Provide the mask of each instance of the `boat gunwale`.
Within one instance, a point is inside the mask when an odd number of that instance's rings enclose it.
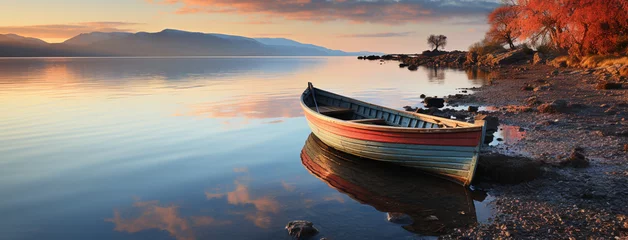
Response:
[[[305,104],[304,99],[309,89],[304,90],[300,98],[300,104],[304,111],[319,119],[345,126],[368,130],[375,130],[391,132],[414,133],[442,133],[465,132],[469,132],[482,131],[484,124],[483,122],[470,123],[434,116],[411,112],[405,112],[387,107],[366,102],[349,97],[323,90],[314,87],[314,89],[349,99],[364,105],[379,107],[386,110],[398,113],[404,113],[416,116],[421,120],[426,119],[435,119],[444,122],[454,122],[471,126],[463,126],[452,128],[416,128],[396,126],[387,126],[366,124],[348,121],[324,115],[315,111]]]

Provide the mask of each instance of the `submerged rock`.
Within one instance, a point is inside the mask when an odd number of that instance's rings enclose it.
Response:
[[[308,221],[302,220],[295,220],[288,223],[285,228],[288,231],[289,235],[297,239],[305,239],[311,237],[315,235],[319,232],[314,226],[313,228],[313,223]]]

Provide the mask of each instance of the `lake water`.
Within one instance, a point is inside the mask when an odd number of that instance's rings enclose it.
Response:
[[[435,199],[451,197],[459,204],[474,204],[475,212],[466,211],[480,221],[488,219],[486,202],[478,202],[484,197],[462,198],[469,190],[448,191],[444,196],[416,190],[432,183],[414,172],[398,174],[399,168],[374,171],[370,165],[355,165],[352,171],[363,177],[351,178],[345,170],[336,166],[331,171],[338,179],[347,179],[354,187],[347,189],[338,188],[307,166],[300,156],[310,133],[300,108],[298,98],[309,82],[320,88],[399,109],[406,105],[417,106],[420,94],[443,96],[458,93],[457,88],[480,87],[485,81],[472,72],[420,68],[414,72],[399,68],[395,62],[359,61],[352,57],[314,58],[271,57],[228,58],[46,58],[0,59],[0,213],[0,239],[290,239],[284,227],[290,220],[301,219],[312,221],[321,232],[316,239],[324,236],[330,239],[419,239],[424,231],[403,227],[410,225],[387,221],[387,208],[418,196],[432,196],[402,205],[417,211],[426,201],[438,217],[439,209],[433,205]],[[380,184],[396,186],[401,182],[419,187],[387,192],[372,188],[365,181],[370,175],[377,176]],[[380,196],[375,200],[361,199],[354,189],[365,189],[369,196]],[[323,161],[314,166],[329,166]]]

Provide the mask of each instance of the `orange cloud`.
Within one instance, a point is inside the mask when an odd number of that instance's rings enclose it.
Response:
[[[165,231],[178,240],[190,240],[195,239],[194,228],[196,227],[217,226],[231,224],[231,221],[225,221],[217,220],[209,216],[202,216],[180,217],[177,206],[171,205],[166,207],[160,206],[158,201],[147,201],[143,202],[135,202],[132,206],[140,211],[139,216],[126,218],[117,210],[114,210],[114,218],[104,220],[115,224],[115,231],[134,233],[151,229],[157,229]]]
[[[0,33],[11,33],[24,36],[43,38],[70,38],[82,33],[95,32],[127,32],[134,31],[133,27],[141,24],[142,23],[124,22],[82,22],[84,23],[66,24],[34,25],[26,26],[0,26]]]
[[[266,1],[250,0],[151,0],[150,3],[165,4],[179,4],[183,5],[175,12],[179,14],[218,13],[259,14],[278,17],[290,20],[313,21],[317,22],[343,20],[359,23],[369,22],[373,23],[398,24],[439,20],[454,16],[483,16],[499,5],[496,1],[486,0],[469,1],[465,0],[444,0],[440,1],[426,0],[405,0],[401,1],[377,0],[365,1],[361,0],[323,1],[299,0],[270,0]]]

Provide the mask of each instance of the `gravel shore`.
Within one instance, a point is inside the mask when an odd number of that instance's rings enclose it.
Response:
[[[514,126],[523,136],[522,140],[487,148],[490,152],[526,157],[542,163],[540,176],[531,181],[514,185],[480,182],[475,187],[486,190],[496,198],[492,203],[495,209],[495,216],[488,224],[481,224],[465,229],[458,229],[452,234],[440,237],[444,239],[456,239],[460,238],[481,239],[503,238],[508,239],[628,239],[628,144],[628,85],[625,78],[618,78],[624,85],[623,89],[599,89],[599,83],[608,80],[609,76],[601,70],[559,69],[550,66],[525,64],[499,67],[494,73],[489,85],[474,90],[474,94],[455,99],[450,99],[449,104],[488,106],[489,111],[481,113],[499,118],[500,124]],[[581,168],[573,168],[569,163],[575,157],[589,163]]]

